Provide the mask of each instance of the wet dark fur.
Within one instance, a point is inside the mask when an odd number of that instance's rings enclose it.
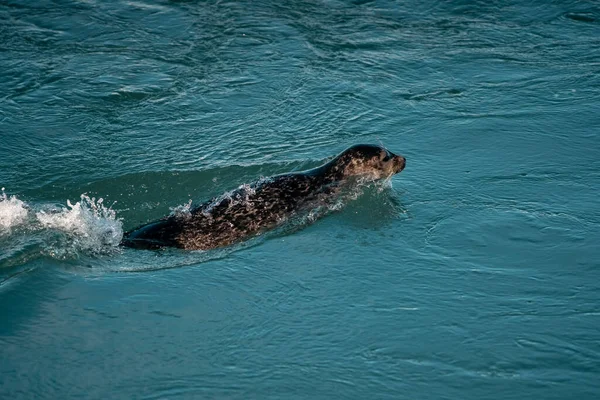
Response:
[[[195,207],[188,213],[181,213],[169,216],[126,233],[122,245],[130,247],[152,249],[169,246],[193,250],[204,250],[228,245],[242,240],[278,225],[297,212],[325,204],[333,198],[342,184],[354,178],[365,178],[373,180],[386,178],[402,170],[405,165],[405,158],[395,155],[380,146],[366,145],[357,145],[346,150],[325,165],[308,171],[280,175],[260,180],[250,185],[244,185],[233,191]]]

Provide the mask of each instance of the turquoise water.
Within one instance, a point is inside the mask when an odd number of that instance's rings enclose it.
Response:
[[[600,142],[600,7],[592,1],[414,1],[404,2],[372,1],[2,1],[0,7],[0,187],[5,187],[0,204],[0,399],[117,398],[127,399],[221,398],[594,399],[600,397]],[[314,167],[346,147],[358,143],[380,143],[407,158],[407,168],[388,183],[364,188],[364,193],[314,222],[309,220],[229,248],[206,252],[132,250],[116,247],[124,231],[264,176]]]

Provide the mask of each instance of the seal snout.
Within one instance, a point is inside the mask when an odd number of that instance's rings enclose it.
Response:
[[[396,168],[396,173],[398,173],[402,171],[405,167],[406,163],[406,159],[402,156],[396,155],[394,157],[394,164]]]

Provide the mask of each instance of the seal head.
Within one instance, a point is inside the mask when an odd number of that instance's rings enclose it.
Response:
[[[374,180],[387,179],[405,168],[406,162],[405,158],[399,155],[395,155],[383,147],[374,145],[368,145],[363,144],[350,147],[337,156],[331,161],[323,166],[313,170],[315,174],[321,175],[328,181],[332,182],[339,181],[352,177],[368,180]]]

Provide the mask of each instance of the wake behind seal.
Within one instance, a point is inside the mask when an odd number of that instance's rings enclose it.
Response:
[[[284,174],[262,179],[249,185],[243,185],[232,191],[208,201],[192,209],[189,213],[172,215],[139,227],[126,233],[121,245],[128,247],[146,249],[156,249],[164,247],[175,247],[190,250],[206,250],[226,246],[252,237],[266,230],[276,228],[296,213],[316,207],[334,199],[345,185],[358,181],[374,181],[388,178],[404,169],[406,161],[404,157],[391,153],[382,146],[361,144],[350,147],[324,165],[306,171]]]

